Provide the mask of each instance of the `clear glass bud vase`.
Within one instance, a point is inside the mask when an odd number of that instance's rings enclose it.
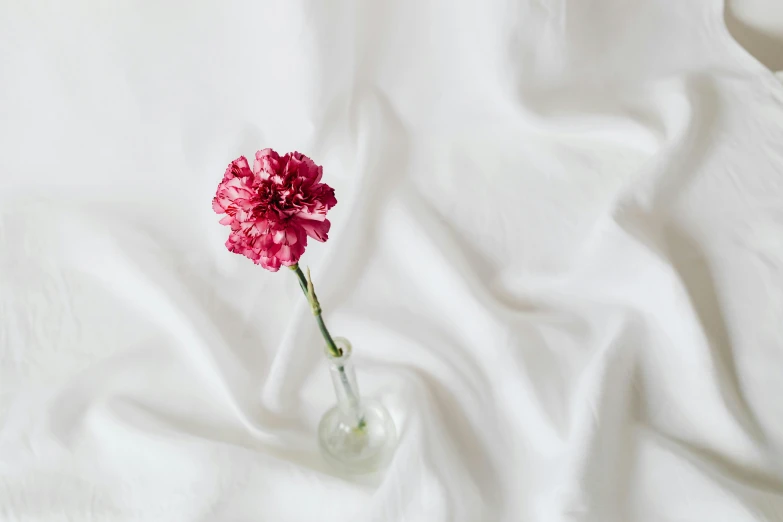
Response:
[[[326,349],[325,351],[338,404],[325,413],[320,422],[318,432],[321,451],[327,461],[334,466],[348,473],[368,473],[382,469],[389,461],[396,446],[397,438],[396,428],[390,415],[384,406],[376,401],[361,398],[351,357],[352,349],[350,341],[337,337],[333,340],[341,351],[341,356],[335,356]]]

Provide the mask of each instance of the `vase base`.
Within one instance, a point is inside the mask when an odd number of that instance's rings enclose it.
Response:
[[[374,400],[362,400],[358,411],[360,422],[348,420],[338,407],[334,407],[326,412],[320,422],[318,430],[320,448],[323,456],[334,467],[346,472],[356,474],[369,473],[383,469],[387,465],[393,454],[397,441],[396,429],[389,413],[383,405]]]

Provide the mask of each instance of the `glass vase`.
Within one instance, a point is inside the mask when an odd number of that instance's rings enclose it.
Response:
[[[325,350],[337,403],[323,415],[318,430],[320,449],[325,459],[336,468],[349,473],[367,473],[380,470],[388,463],[396,446],[397,438],[396,428],[390,415],[384,406],[377,401],[361,398],[351,357],[352,349],[350,342],[343,338],[335,337],[334,341],[342,353],[336,357],[327,349]]]

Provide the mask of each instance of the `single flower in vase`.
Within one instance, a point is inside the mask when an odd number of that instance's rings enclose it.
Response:
[[[271,149],[257,151],[252,169],[244,156],[232,161],[227,168],[213,200],[213,208],[216,213],[225,215],[219,222],[231,228],[226,246],[229,251],[243,255],[269,271],[275,272],[284,265],[293,271],[310,306],[325,344],[325,351],[338,404],[325,413],[320,422],[318,431],[321,450],[328,461],[348,471],[355,472],[375,471],[386,464],[396,443],[396,429],[388,412],[379,402],[360,398],[351,356],[351,345],[345,338],[333,338],[325,324],[309,271],[306,277],[298,263],[307,246],[308,238],[323,242],[327,241],[330,224],[326,213],[337,204],[333,188],[322,182],[323,168],[298,151],[281,155]]]

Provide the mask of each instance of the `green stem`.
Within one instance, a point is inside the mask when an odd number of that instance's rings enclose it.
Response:
[[[296,275],[298,279],[300,287],[308,300],[310,304],[321,334],[325,341],[328,349],[332,356],[337,357],[342,356],[342,351],[335,343],[323,320],[320,307],[311,283],[296,263],[289,267]],[[354,403],[358,403],[358,397],[356,397],[349,383],[342,364],[339,368],[340,379],[347,393],[352,399]],[[366,423],[363,416],[358,418],[358,424],[357,429],[361,430],[365,428]]]
[[[327,347],[333,356],[340,357],[342,354],[341,350],[337,347],[323,320],[319,303],[311,301],[310,292],[308,288],[308,281],[304,274],[297,264],[290,266],[290,268],[297,276],[301,289],[310,303],[320,331],[327,345]]]

